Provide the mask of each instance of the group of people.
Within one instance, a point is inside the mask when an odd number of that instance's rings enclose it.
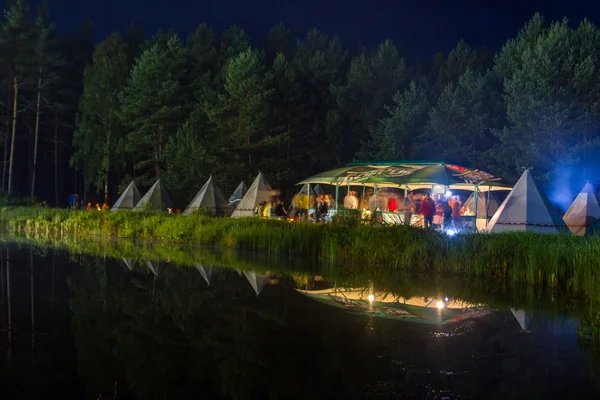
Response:
[[[310,219],[316,222],[328,221],[329,219],[328,215],[330,209],[335,207],[335,201],[332,195],[328,194],[309,195],[301,191],[293,197],[291,205],[290,217],[298,219]]]
[[[260,203],[254,213],[261,218],[269,218],[286,219],[288,216],[282,201],[273,195],[268,201]]]

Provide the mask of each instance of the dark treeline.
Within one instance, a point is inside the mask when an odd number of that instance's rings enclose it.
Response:
[[[261,170],[274,186],[292,192],[295,183],[309,175],[357,160],[442,159],[482,169],[512,180],[525,168],[530,166],[539,180],[550,184],[567,168],[576,172],[570,178],[578,187],[600,167],[596,153],[600,143],[600,31],[587,20],[574,27],[565,21],[549,23],[537,14],[497,53],[474,49],[462,41],[448,54],[435,54],[429,61],[408,65],[391,39],[374,48],[347,49],[338,37],[328,37],[315,28],[294,44],[291,32],[281,23],[270,30],[262,48],[256,47],[239,26],[217,33],[203,23],[184,40],[171,31],[145,38],[139,29],[114,34],[92,47],[89,23],[71,35],[55,35],[45,5],[34,14],[23,0],[19,0],[7,9],[0,30],[1,71],[0,108],[3,143],[2,189],[9,192],[64,204],[67,192],[76,191],[96,201],[114,201],[119,190],[133,178],[144,188],[160,175],[180,207],[186,205],[211,173],[226,193]]]

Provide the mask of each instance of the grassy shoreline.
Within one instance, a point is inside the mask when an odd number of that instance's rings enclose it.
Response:
[[[10,208],[1,210],[0,219],[9,224],[13,231],[35,233],[39,235],[76,235],[144,239],[148,239],[249,251],[257,251],[291,257],[308,257],[336,263],[343,269],[345,263],[363,263],[380,268],[423,273],[453,273],[492,277],[545,286],[577,295],[600,297],[600,237],[576,237],[564,235],[544,235],[527,233],[485,234],[462,234],[451,237],[438,233],[410,227],[371,227],[344,223],[321,225],[254,219],[217,219],[199,215],[188,216],[123,212],[94,212],[36,208]]]

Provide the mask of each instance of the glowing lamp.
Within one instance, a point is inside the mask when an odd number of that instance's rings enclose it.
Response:
[[[436,303],[436,307],[439,309],[443,309],[445,307],[445,303],[443,301],[439,300]]]
[[[372,303],[374,302],[375,298],[375,297],[373,294],[369,294],[368,297],[369,302]]]

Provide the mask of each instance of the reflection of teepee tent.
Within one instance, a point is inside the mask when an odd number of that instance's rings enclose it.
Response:
[[[136,186],[134,181],[132,181],[118,199],[115,203],[111,209],[111,211],[122,210],[131,210],[137,205],[141,198],[140,194]]]
[[[136,263],[136,261],[137,260],[133,259],[122,258],[122,259],[125,264],[129,269],[129,270],[133,270],[134,267]]]
[[[531,321],[531,317],[528,315],[526,311],[522,310],[517,310],[511,307],[511,311],[513,315],[518,322],[520,326],[523,331],[528,331],[528,328]]]
[[[237,206],[247,192],[247,188],[244,182],[242,180],[238,186],[230,197],[228,201],[230,206],[234,209],[238,207]]]
[[[153,263],[149,261],[147,263],[148,268],[153,272],[156,277],[158,277],[160,270],[160,268],[159,263]]]
[[[269,201],[272,190],[270,186],[262,174],[260,172],[245,195],[236,208],[232,215],[233,218],[246,217],[250,217],[255,215],[255,210],[260,203]]]
[[[195,264],[196,269],[198,270],[208,285],[210,285],[211,278],[213,273],[213,267],[206,267],[199,264]]]
[[[168,194],[166,189],[159,178],[155,183],[138,203],[133,210],[140,211],[146,210],[159,211],[165,211],[169,208],[173,208],[173,204]]]
[[[590,182],[585,185],[565,214],[563,219],[574,235],[584,235],[595,221],[600,218],[600,205]]]
[[[256,293],[257,297],[263,289],[267,283],[268,277],[265,275],[257,274],[254,272],[244,272],[244,274],[252,287]]]
[[[203,186],[182,214],[186,215],[203,208],[209,209],[211,213],[216,216],[229,216],[233,211],[228,202],[224,197],[211,176]]]
[[[491,232],[514,231],[529,231],[541,233],[553,233],[568,232],[566,225],[555,209],[547,198],[537,187],[533,179],[529,170],[526,170],[516,184],[498,210],[490,221],[487,229]]]
[[[486,193],[482,192],[478,192],[477,199],[478,199],[477,206],[477,217],[482,218],[486,218],[486,209],[487,211],[487,216],[490,217],[494,215],[500,206],[500,203],[497,197],[492,191]],[[465,210],[469,209],[473,212],[475,212],[475,195],[473,192],[465,202],[462,208]],[[489,195],[489,211],[488,208],[488,193]]]

